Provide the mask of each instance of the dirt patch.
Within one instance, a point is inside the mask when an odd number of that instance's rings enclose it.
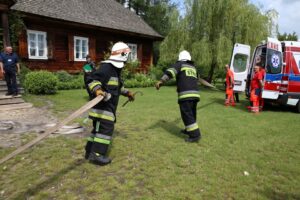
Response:
[[[47,124],[57,123],[57,119],[45,108],[37,108],[33,107],[31,108],[5,111],[1,111],[0,116],[0,148],[18,146],[20,142],[19,138],[22,133],[36,132],[39,133],[45,130]]]

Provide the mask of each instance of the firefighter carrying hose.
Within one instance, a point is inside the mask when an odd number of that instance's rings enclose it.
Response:
[[[178,96],[178,101],[183,122],[184,122],[185,128],[182,132],[190,137],[185,139],[186,142],[197,142],[201,137],[200,131],[196,120],[197,110],[197,104],[200,100],[200,96],[198,86],[197,72],[195,67],[191,59],[189,52],[185,51],[180,52],[178,61],[170,68],[166,70],[165,74],[161,78],[161,80],[157,82],[155,86],[157,90],[167,81],[172,78],[176,79]]]
[[[232,71],[231,72],[230,68],[228,64],[225,65],[226,75],[226,93],[225,106],[229,106],[227,105],[231,104],[231,106],[235,106],[234,98],[233,94],[234,96],[233,86],[234,88],[234,75]]]
[[[100,102],[91,109],[89,116],[93,121],[93,127],[92,134],[89,138],[85,148],[86,152],[85,157],[87,159],[91,162],[100,165],[105,165],[110,163],[111,159],[106,156],[108,149],[109,145],[111,144],[112,136],[114,129],[114,124],[116,121],[116,111],[120,95],[127,96],[131,102],[135,99],[133,93],[123,88],[123,83],[121,79],[121,72],[131,50],[124,42],[118,42],[113,45],[109,59],[102,62],[99,69],[96,70],[87,80],[89,89],[94,96],[100,95],[104,96],[104,100]]]
[[[259,103],[261,92],[261,90],[263,86],[262,75],[260,71],[260,68],[257,64],[254,68],[254,75],[251,81],[251,87],[250,100],[252,104],[251,108],[251,112],[256,113],[260,112],[259,111]]]

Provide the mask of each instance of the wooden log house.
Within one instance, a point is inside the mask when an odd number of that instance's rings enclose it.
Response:
[[[64,70],[73,73],[80,72],[85,61],[86,54],[88,54],[98,63],[103,60],[104,52],[109,52],[109,48],[112,42],[122,41],[128,44],[132,50],[131,60],[137,60],[141,63],[138,70],[145,73],[151,65],[153,60],[153,42],[164,39],[162,37],[133,12],[125,8],[120,4],[114,0],[29,0],[20,0],[8,1],[0,1],[0,12],[2,21],[1,25],[3,29],[3,39],[4,45],[9,45],[8,29],[7,22],[7,12],[19,12],[25,24],[26,28],[19,38],[18,47],[17,51],[21,59],[30,69],[54,71]]]

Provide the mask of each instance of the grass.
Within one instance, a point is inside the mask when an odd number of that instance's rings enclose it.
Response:
[[[144,96],[137,96],[136,101],[118,109],[116,126],[113,144],[109,154],[114,159],[110,165],[102,167],[93,165],[82,159],[85,142],[83,137],[58,136],[49,138],[13,159],[1,165],[0,198],[5,199],[300,199],[300,126],[299,115],[288,108],[279,108],[275,107],[257,115],[246,112],[247,101],[243,99],[236,107],[223,107],[224,93],[203,89],[201,93],[201,101],[198,106],[198,121],[203,137],[199,143],[193,144],[188,144],[183,141],[184,137],[179,132],[183,126],[180,117],[176,94],[174,87],[163,87],[160,91],[156,91],[152,88],[136,89],[144,92]],[[87,101],[85,90],[60,91],[55,96],[26,96],[27,100],[41,106],[46,105],[37,99],[41,98],[51,104],[51,110],[61,118],[76,110]],[[28,134],[22,138],[24,143],[35,137],[35,134]],[[9,153],[13,149],[1,149],[0,158]],[[127,99],[121,97],[120,106]],[[250,176],[243,175],[246,170]]]

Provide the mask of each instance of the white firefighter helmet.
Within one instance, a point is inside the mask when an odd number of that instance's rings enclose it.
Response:
[[[122,42],[118,42],[114,44],[111,51],[111,54],[108,61],[104,61],[107,62],[108,62],[112,64],[116,67],[119,68],[123,68],[124,66],[124,61],[125,63],[128,59],[129,54],[131,51],[127,44],[126,44]]]
[[[181,61],[191,61],[191,56],[189,52],[185,50],[183,52],[182,50],[179,54],[179,56],[178,60]]]

